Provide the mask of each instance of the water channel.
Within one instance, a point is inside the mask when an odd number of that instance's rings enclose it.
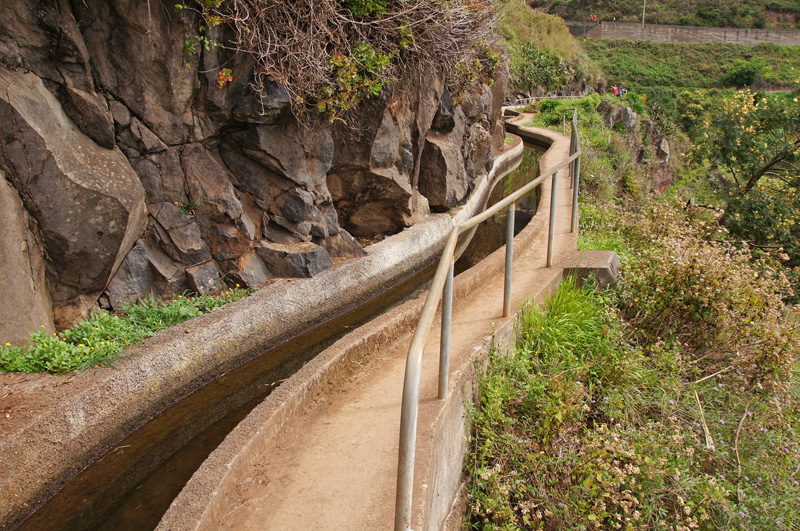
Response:
[[[142,531],[154,529],[172,501],[207,457],[242,419],[280,384],[326,348],[353,329],[426,290],[438,264],[433,263],[357,308],[339,316],[281,345],[266,349],[258,357],[210,383],[175,405],[114,446],[99,460],[82,471],[22,524],[17,529],[41,531],[123,530]],[[467,269],[504,244],[506,215],[504,211],[480,226],[469,246],[455,266],[458,273]],[[539,148],[529,146],[518,169],[506,176],[492,192],[489,203],[496,202],[538,176]],[[515,218],[515,232],[519,232],[535,213],[539,197],[538,190],[518,203]]]

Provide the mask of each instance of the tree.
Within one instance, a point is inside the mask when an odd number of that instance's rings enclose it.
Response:
[[[768,95],[742,90],[724,99],[713,118],[706,121],[697,152],[709,162],[712,170],[719,179],[722,198],[727,205],[721,221],[733,237],[749,245],[756,251],[768,254],[783,263],[796,288],[800,286],[800,88],[791,93]]]

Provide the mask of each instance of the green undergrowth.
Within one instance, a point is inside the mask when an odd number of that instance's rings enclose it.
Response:
[[[630,90],[624,98],[619,99],[609,95],[591,94],[581,98],[562,100],[542,100],[525,110],[535,113],[532,122],[524,125],[547,128],[562,132],[564,117],[568,135],[571,127],[572,109],[576,107],[582,148],[580,198],[581,203],[608,202],[619,196],[639,196],[648,190],[648,167],[636,159],[636,133],[617,128],[609,130],[604,123],[602,112],[609,112],[615,107],[627,106],[639,115],[640,120],[650,119],[650,107],[646,105],[642,96]]]
[[[603,206],[584,208],[581,221],[582,247],[612,246],[623,254],[622,279],[612,291],[577,286],[570,278],[541,309],[531,303],[520,318],[514,353],[494,352],[486,374],[480,382],[480,405],[471,413],[476,432],[470,443],[467,470],[470,478],[465,529],[749,529],[791,530],[800,526],[800,368],[798,361],[797,317],[781,303],[781,291],[788,288],[780,274],[721,243],[708,243],[708,226],[702,215],[665,200],[648,207]]]
[[[570,33],[563,20],[559,17],[532,9],[522,0],[499,0],[495,3],[498,21],[497,33],[503,46],[509,57],[511,81],[512,88],[523,91],[531,90],[537,87],[545,87],[549,90],[558,89],[586,79],[591,83],[598,82],[602,77],[601,72],[585,53],[578,42]]]
[[[216,308],[247,296],[254,290],[237,288],[226,291],[218,296],[181,296],[167,303],[160,303],[152,299],[133,304],[125,305],[118,315],[102,311],[95,312],[90,318],[63,332],[50,334],[43,331],[31,334],[29,346],[12,346],[8,343],[0,347],[0,372],[41,372],[62,373],[84,369],[94,366],[109,366],[121,356],[125,347],[152,336],[157,331],[209,312]]]
[[[644,87],[673,88],[731,88],[739,85],[737,71],[749,65],[757,70],[758,78],[749,80],[757,83],[756,88],[792,86],[800,73],[800,47],[765,44],[753,46],[719,43],[695,44],[682,44],[619,40],[597,40],[583,40],[582,45],[588,56],[600,66],[610,83],[622,83],[627,87],[639,90]]]

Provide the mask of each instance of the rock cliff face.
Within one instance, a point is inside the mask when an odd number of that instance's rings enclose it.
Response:
[[[331,265],[330,256],[355,256],[364,252],[353,236],[371,238],[396,233],[431,212],[448,210],[465,198],[475,177],[485,172],[492,160],[492,141],[501,144],[504,134],[499,117],[506,79],[459,96],[461,105],[453,105],[442,75],[426,78],[409,71],[382,96],[363,103],[357,128],[326,124],[310,129],[294,120],[286,91],[274,84],[261,99],[252,92],[253,64],[249,57],[218,46],[192,54],[183,44],[191,13],[176,13],[173,2],[126,0],[3,0],[0,11],[0,159],[4,204],[10,205],[0,236],[0,289],[27,308],[16,321],[2,320],[0,338],[18,343],[27,331],[68,327],[99,305],[112,308],[145,296],[174,296],[190,288],[203,294],[224,288],[223,279],[255,288],[274,275],[310,275]],[[231,68],[233,80],[221,87],[215,82],[221,67]],[[217,27],[206,36],[225,42],[224,27]]]

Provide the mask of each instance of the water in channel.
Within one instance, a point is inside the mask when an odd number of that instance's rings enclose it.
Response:
[[[110,448],[104,456],[75,477],[18,528],[22,530],[49,531],[118,530],[144,531],[154,529],[169,506],[195,471],[236,425],[284,380],[349,331],[427,289],[437,264],[433,263],[362,305],[274,348],[267,348],[258,357],[212,382],[168,409],[122,441]],[[456,266],[459,272],[467,269],[504,244],[506,212],[481,225]],[[521,166],[505,177],[492,193],[489,204],[493,204],[538,176],[539,149],[526,149]],[[522,229],[535,212],[539,194],[534,192],[516,204],[515,233]]]

